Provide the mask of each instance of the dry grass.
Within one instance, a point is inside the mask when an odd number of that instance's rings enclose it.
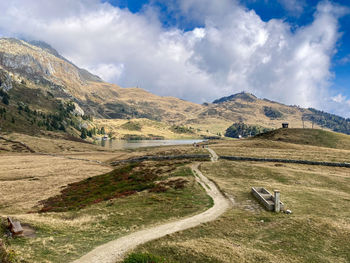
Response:
[[[350,241],[350,169],[329,167],[288,164],[220,161],[216,163],[206,163],[201,166],[202,172],[217,183],[224,192],[236,201],[234,207],[216,221],[148,243],[138,248],[136,252],[147,252],[166,258],[168,262],[345,262],[350,262],[350,253],[348,245]],[[280,154],[280,150],[287,152],[292,150],[311,157],[310,146],[304,146],[273,142],[268,146],[266,142],[256,141],[232,141],[212,146],[230,155],[237,155],[237,151],[244,155],[251,155],[263,157],[267,154]],[[294,211],[291,215],[271,213],[263,210],[250,193],[251,186],[262,186],[271,191],[279,189],[282,195],[282,200],[288,209]],[[311,148],[315,153],[319,149],[318,158],[327,153],[324,158],[339,159],[341,151],[320,148]]]
[[[51,133],[49,131],[46,136],[36,136],[38,137],[22,134],[17,133],[13,133],[6,135],[1,135],[7,139],[21,142],[25,144],[36,152],[53,153],[72,152],[103,151],[109,151],[103,148],[92,144],[86,143],[77,142],[69,140],[63,138],[64,134]],[[0,149],[0,153],[5,151]]]
[[[207,132],[204,129],[200,131],[193,130],[194,134],[184,133],[176,133],[171,129],[173,125],[165,123],[146,119],[134,119],[130,120],[118,119],[97,119],[93,122],[99,127],[104,127],[108,133],[111,132],[115,138],[122,138],[127,135],[131,135],[153,137],[160,137],[166,139],[187,139],[200,138],[201,135],[205,135],[208,136],[213,134]],[[134,124],[141,128],[139,130],[133,129],[128,129],[126,124],[130,122]],[[195,126],[192,125],[186,125],[187,128]]]
[[[190,215],[202,211],[211,205],[211,201],[200,186],[195,181],[190,170],[181,166],[176,170],[167,174],[162,174],[162,178],[167,179],[178,179],[180,174],[186,181],[185,187],[181,189],[177,189],[169,188],[166,192],[154,193],[144,191],[131,196],[107,201],[92,205],[78,211],[71,211],[58,213],[30,214],[26,214],[21,211],[13,212],[14,217],[25,223],[30,224],[36,231],[36,237],[31,239],[19,238],[10,241],[12,247],[17,253],[19,258],[32,262],[69,262],[74,259],[78,258],[89,251],[93,248],[99,245],[131,232],[156,224],[180,217]],[[3,208],[0,213],[3,214]],[[15,207],[14,203],[11,207]]]
[[[271,131],[266,133],[260,134],[253,138],[264,139],[268,140],[284,142],[305,145],[309,145],[321,147],[325,147],[339,149],[350,150],[350,136],[345,134],[327,131],[319,129],[297,129],[279,129]]]
[[[253,140],[241,140],[219,141],[211,146],[216,151],[218,155],[228,155],[250,157],[273,158],[305,160],[325,161],[338,162],[350,162],[350,150],[346,150],[312,146],[295,144],[282,142],[278,142],[266,140],[255,139]]]
[[[10,214],[21,213],[30,211],[37,202],[54,195],[58,194],[62,186],[93,176],[108,172],[112,168],[84,161],[70,160],[58,157],[43,156],[28,154],[9,154],[7,155],[1,155],[0,162],[0,190],[1,194],[0,199],[1,214]]]
[[[88,144],[67,141],[62,139],[51,139],[15,134],[11,134],[11,139],[23,142],[37,151],[51,153],[56,156],[24,153],[15,153],[11,147],[0,154],[0,218],[10,215],[34,228],[36,232],[34,238],[20,238],[10,241],[10,247],[16,250],[19,258],[32,262],[68,262],[79,257],[96,246],[114,239],[120,236],[145,227],[154,224],[200,212],[210,206],[211,202],[203,190],[197,184],[192,175],[187,175],[185,180],[183,172],[175,170],[173,174],[165,174],[160,177],[165,182],[166,192],[154,193],[143,192],[116,200],[106,201],[92,205],[78,211],[39,214],[27,212],[38,210],[38,201],[57,195],[66,185],[94,176],[110,172],[112,168],[103,164],[97,164],[88,160],[93,160],[107,163],[116,159],[126,159],[144,155],[152,155],[192,153],[206,153],[203,149],[190,146],[180,146],[154,147],[123,151],[100,151],[101,148]],[[178,189],[172,182],[180,179],[184,182]],[[170,212],[169,206],[173,207]]]

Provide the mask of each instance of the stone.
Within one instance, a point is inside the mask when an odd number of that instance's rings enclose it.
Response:
[[[11,88],[12,90],[12,79],[10,75],[5,71],[1,69],[0,70],[0,89],[5,90],[3,91],[8,92]]]

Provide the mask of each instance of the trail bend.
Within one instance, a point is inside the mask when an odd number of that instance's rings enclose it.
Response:
[[[160,238],[169,234],[195,227],[201,224],[214,220],[224,213],[231,205],[229,201],[219,190],[215,184],[202,174],[199,168],[199,162],[191,165],[192,170],[195,175],[196,181],[202,186],[213,201],[213,206],[207,210],[199,214],[163,224],[138,231],[109,242],[94,249],[77,260],[72,263],[97,263],[101,262],[106,263],[115,263],[123,259],[127,252],[146,242]],[[211,161],[215,161],[214,156]]]

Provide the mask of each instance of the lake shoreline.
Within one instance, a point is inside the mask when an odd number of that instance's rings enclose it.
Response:
[[[105,140],[97,141],[97,145],[106,148],[116,150],[121,150],[132,149],[148,147],[175,146],[178,145],[189,145],[199,143],[206,141],[205,139],[190,139],[168,140],[118,140],[108,139],[110,140]]]

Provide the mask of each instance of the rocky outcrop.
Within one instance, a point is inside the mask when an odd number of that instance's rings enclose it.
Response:
[[[12,79],[10,75],[5,71],[1,69],[0,70],[0,89],[1,89],[7,92],[8,91],[12,88]]]
[[[32,44],[21,40],[4,38],[0,38],[0,67],[10,72],[24,77],[36,84],[49,85],[49,83],[71,89],[77,87],[81,87],[86,85],[88,81],[101,81],[100,78],[84,70],[79,68],[64,58],[55,50],[49,45],[43,42],[32,42]]]
[[[73,110],[73,114],[80,116],[84,116],[85,114],[84,110],[75,102],[74,103],[75,109]]]

